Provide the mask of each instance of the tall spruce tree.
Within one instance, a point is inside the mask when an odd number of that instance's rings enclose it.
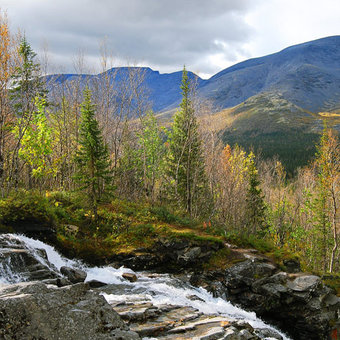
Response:
[[[247,231],[248,235],[253,234],[258,234],[259,236],[263,236],[265,231],[265,208],[264,197],[262,191],[260,187],[260,182],[254,159],[254,156],[251,152],[248,167],[248,186],[246,196],[246,221]]]
[[[201,141],[198,129],[198,124],[194,109],[193,104],[190,98],[190,83],[186,69],[184,66],[181,86],[182,92],[182,101],[180,105],[180,109],[176,112],[169,141],[169,151],[167,161],[167,174],[170,179],[170,187],[173,200],[175,200],[191,215],[196,215],[199,201],[205,187],[205,180],[204,161],[201,146]]]
[[[45,98],[47,93],[44,82],[41,77],[40,64],[35,61],[36,55],[24,36],[20,43],[18,52],[19,56],[19,64],[15,69],[12,78],[11,98],[13,102],[15,110],[18,116],[29,119],[32,113],[35,109],[35,99],[38,95],[41,98]]]
[[[103,140],[102,134],[95,116],[95,107],[91,101],[91,92],[87,87],[84,92],[84,100],[81,107],[81,122],[79,136],[79,148],[76,153],[75,159],[77,167],[77,171],[74,178],[80,184],[80,190],[85,190],[88,194],[90,206],[96,219],[97,219],[97,214],[98,202],[110,193],[112,189],[111,185],[112,179],[110,168],[110,162],[108,149]]]

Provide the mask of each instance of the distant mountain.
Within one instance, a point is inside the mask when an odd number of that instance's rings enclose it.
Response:
[[[103,73],[96,75],[59,74],[46,76],[47,85],[50,90],[57,84],[63,83],[67,85],[74,81],[80,81],[83,87],[84,87],[86,83],[93,84],[97,81],[108,77],[113,85],[115,82],[118,86],[118,83],[128,78],[129,72],[144,77],[144,81],[143,85],[150,100],[154,111],[157,112],[175,108],[179,103],[181,99],[181,92],[180,88],[182,76],[182,71],[171,73],[166,73],[162,74],[147,67],[119,67],[117,68],[113,68]],[[189,80],[196,81],[199,88],[203,81],[193,73],[189,71],[188,74]]]
[[[271,157],[277,153],[291,173],[298,166],[306,164],[315,153],[314,144],[318,141],[325,119],[328,125],[340,131],[340,36],[333,36],[289,47],[277,53],[258,58],[250,59],[223,70],[206,81],[189,72],[190,79],[196,78],[198,95],[212,102],[216,113],[208,118],[216,122],[216,130],[225,143],[233,144],[237,143],[245,147],[260,150],[265,157]],[[161,74],[148,68],[133,68],[145,74],[144,86],[149,90],[149,97],[153,104],[153,110],[160,113],[161,123],[168,123],[181,99],[180,85],[182,76],[181,71],[167,74]],[[124,67],[112,69],[98,75],[55,75],[46,77],[50,88],[58,82],[70,83],[77,78],[83,84],[108,76],[112,82],[124,79],[129,69]]]
[[[283,98],[281,95],[269,92],[263,92],[247,99],[246,101],[232,108],[228,108],[221,111],[210,117],[210,125],[213,126],[223,142],[232,145],[237,144],[241,145],[248,150],[253,149],[257,154],[260,153],[263,158],[271,158],[277,155],[282,162],[289,173],[292,174],[298,166],[306,165],[315,154],[316,150],[314,145],[320,140],[320,133],[323,128],[323,120],[327,117],[327,124],[331,127],[339,127],[340,119],[340,114],[334,114],[328,117],[313,113],[294,104]]]
[[[259,93],[268,92],[280,93],[283,98],[303,108],[313,112],[336,110],[340,110],[340,36],[333,36],[289,47],[277,53],[262,57],[248,60],[237,64],[218,73],[202,84],[200,88],[200,94],[213,101],[217,108],[221,109],[234,106]]]

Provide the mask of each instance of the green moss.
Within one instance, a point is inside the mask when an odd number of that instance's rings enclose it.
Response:
[[[248,236],[244,234],[240,234],[232,232],[233,233],[228,233],[226,236],[226,240],[231,243],[239,246],[240,247],[253,248],[257,250],[262,253],[266,253],[270,252],[275,251],[275,247],[271,241],[264,238],[259,238],[252,235]]]
[[[12,227],[11,226],[7,226],[0,223],[0,233],[13,233],[14,231]]]
[[[235,264],[244,261],[244,257],[242,255],[227,248],[222,248],[213,254],[210,258],[208,263],[203,264],[203,268],[206,270],[223,270],[230,267]]]
[[[224,241],[217,237],[208,235],[200,235],[194,232],[182,232],[184,233],[178,232],[174,232],[172,231],[169,236],[170,238],[181,239],[185,239],[203,243],[208,242],[216,243],[220,245],[224,245]]]
[[[14,227],[20,224],[37,224],[48,227],[56,225],[58,218],[58,214],[62,214],[61,209],[58,205],[54,205],[49,202],[47,198],[35,193],[25,191],[21,191],[11,195],[6,199],[0,201],[0,223],[6,226],[10,226]]]
[[[338,274],[333,274],[335,275],[330,274],[326,274],[321,276],[322,281],[328,286],[332,288],[336,291],[337,295],[340,296],[340,275]]]

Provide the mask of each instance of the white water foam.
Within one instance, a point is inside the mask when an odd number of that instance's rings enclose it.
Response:
[[[83,270],[87,272],[87,276],[86,281],[89,281],[95,279],[108,284],[116,284],[124,282],[125,284],[125,280],[121,277],[123,273],[134,272],[128,268],[123,267],[116,269],[110,266],[100,267],[89,267],[85,265],[85,264],[78,260],[72,260],[65,257],[61,255],[56,251],[54,247],[48,245],[41,241],[37,240],[21,235],[14,235],[17,239],[24,242],[26,246],[38,260],[48,267],[54,266],[59,270],[62,266],[66,266]],[[46,251],[48,259],[48,263],[41,255],[38,249],[43,249]]]
[[[138,278],[137,282],[131,283],[123,279],[121,275],[127,272],[134,273],[131,269],[122,267],[118,269],[109,266],[99,267],[88,267],[80,261],[72,260],[66,258],[62,256],[52,247],[40,241],[32,239],[22,235],[13,235],[14,238],[25,243],[26,247],[32,252],[37,259],[47,266],[52,267],[41,255],[38,249],[45,249],[50,263],[58,269],[63,266],[67,266],[81,269],[87,272],[87,281],[94,279],[105,283],[118,285],[125,291],[114,294],[108,294],[103,292],[102,294],[109,303],[123,301],[150,301],[156,306],[166,304],[185,306],[190,306],[197,309],[201,312],[207,314],[218,314],[236,320],[243,320],[251,325],[255,328],[266,328],[273,329],[282,336],[284,340],[291,340],[286,335],[259,319],[254,312],[247,312],[225,300],[221,298],[214,298],[211,293],[202,288],[196,288],[185,283],[166,274],[149,277],[147,273],[137,273]],[[196,296],[198,300],[192,300],[191,296]]]

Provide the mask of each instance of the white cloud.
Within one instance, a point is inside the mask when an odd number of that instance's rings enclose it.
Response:
[[[33,48],[38,51],[43,40],[47,40],[54,63],[62,65],[64,71],[72,71],[72,57],[80,47],[85,51],[90,69],[98,66],[99,43],[106,35],[109,46],[114,52],[118,65],[125,59],[166,72],[177,70],[185,63],[190,70],[199,72],[203,76],[209,76],[226,67],[248,58],[260,56],[275,52],[291,45],[327,36],[340,34],[340,21],[338,17],[340,6],[339,0],[264,0],[93,0],[0,0],[0,8],[7,9],[12,26],[24,30]]]

